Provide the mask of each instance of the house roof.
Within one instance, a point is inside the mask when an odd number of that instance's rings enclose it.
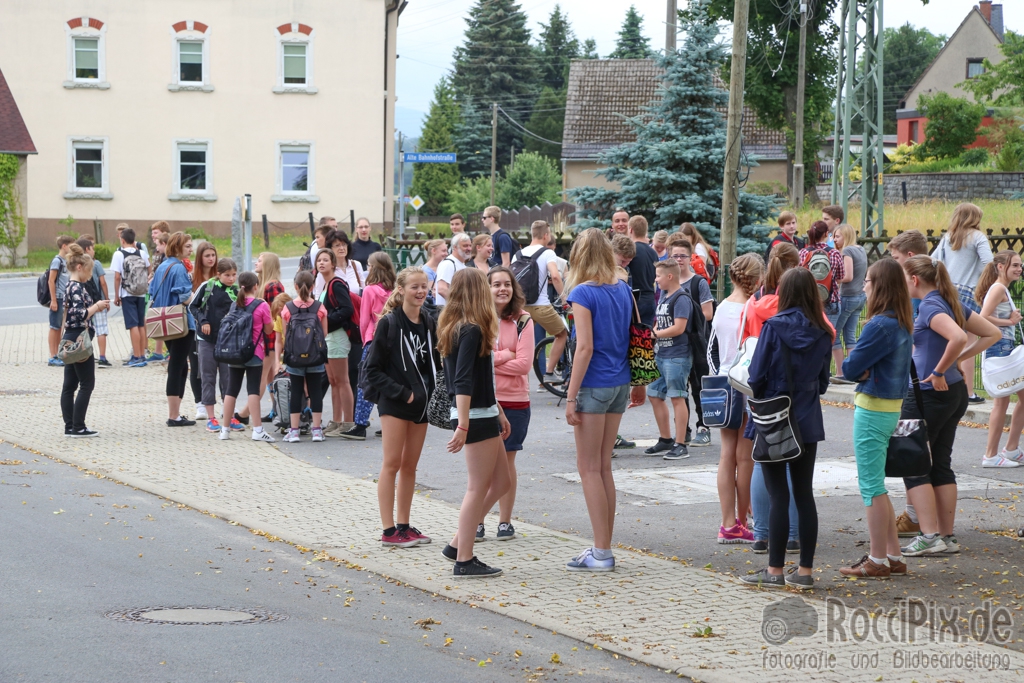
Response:
[[[37,151],[4,76],[0,70],[0,153],[19,154],[36,154]]]
[[[573,60],[570,66],[562,147],[562,157],[569,160],[592,159],[604,150],[614,146],[635,141],[635,137],[626,120],[644,113],[645,106],[657,99],[662,71],[653,59],[634,59],[626,60],[605,59],[601,60]],[[772,130],[758,122],[752,110],[745,105],[741,130],[743,151],[767,159],[786,159],[786,142],[784,132]],[[713,79],[716,86],[727,89],[716,73]],[[723,116],[728,112],[722,108]]]

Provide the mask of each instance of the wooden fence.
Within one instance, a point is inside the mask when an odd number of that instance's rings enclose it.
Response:
[[[993,253],[1003,250],[1011,249],[1024,255],[1024,228],[1004,228],[996,230],[990,229],[986,231]],[[885,256],[888,242],[892,239],[885,230],[877,237],[873,236],[870,230],[866,237],[858,237],[858,244],[863,246],[867,254],[868,262],[872,263]],[[925,235],[930,247],[929,252],[933,251],[946,231],[927,230]]]

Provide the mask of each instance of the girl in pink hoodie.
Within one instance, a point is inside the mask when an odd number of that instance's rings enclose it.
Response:
[[[504,442],[511,480],[510,490],[499,499],[499,523],[496,540],[505,541],[515,537],[515,530],[511,521],[517,486],[517,475],[515,467],[515,455],[522,449],[531,417],[528,376],[534,355],[534,322],[524,310],[525,298],[522,289],[509,268],[497,265],[489,271],[488,279],[499,319],[499,331],[494,350],[495,395],[511,426],[510,435]],[[484,539],[485,529],[482,519],[477,531],[477,541]]]

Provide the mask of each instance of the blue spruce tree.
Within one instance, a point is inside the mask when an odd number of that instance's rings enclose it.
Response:
[[[658,98],[647,107],[645,113],[629,121],[637,140],[610,149],[599,155],[600,162],[607,167],[596,173],[620,186],[619,191],[588,186],[570,190],[569,197],[578,204],[577,229],[609,226],[612,213],[617,207],[647,217],[652,230],[675,231],[682,222],[695,223],[704,237],[717,246],[720,232],[726,134],[725,112],[729,93],[715,86],[713,78],[726,58],[726,49],[717,41],[718,29],[707,13],[708,0],[701,0],[679,15],[684,38],[679,51],[656,57],[663,72]],[[775,214],[775,200],[741,192],[737,253],[763,252],[770,218]]]

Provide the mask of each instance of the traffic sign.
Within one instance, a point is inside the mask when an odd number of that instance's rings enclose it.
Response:
[[[444,163],[446,164],[457,163],[457,153],[403,153],[405,163]]]
[[[411,199],[410,204],[413,208],[417,211],[425,205],[425,201],[421,197],[417,195]]]

